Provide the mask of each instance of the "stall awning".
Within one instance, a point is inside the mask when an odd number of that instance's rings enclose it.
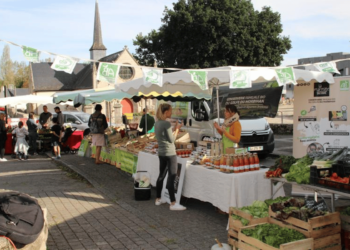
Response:
[[[11,105],[16,105],[32,103],[35,104],[52,104],[53,102],[53,97],[51,96],[46,96],[28,95],[24,95],[22,96],[8,97],[4,98],[0,98],[0,106]]]

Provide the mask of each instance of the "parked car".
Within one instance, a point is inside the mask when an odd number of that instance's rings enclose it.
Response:
[[[84,130],[89,129],[88,123],[90,115],[90,114],[84,112],[74,111],[62,111],[62,112],[64,119],[64,124],[69,124],[73,127],[75,127],[79,130],[86,131]],[[57,113],[55,113],[54,112],[53,117],[57,117]]]

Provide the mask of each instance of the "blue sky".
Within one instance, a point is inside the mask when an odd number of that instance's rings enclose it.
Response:
[[[0,38],[23,45],[60,54],[68,55],[80,58],[89,58],[89,50],[92,44],[95,0],[13,0],[0,0]],[[272,10],[280,13],[284,30],[283,35],[289,36],[292,41],[293,48],[285,55],[283,65],[297,64],[297,59],[324,55],[334,52],[350,52],[350,16],[347,12],[350,8],[350,0],[296,0],[292,1],[282,0],[252,0],[255,9],[260,10],[265,5],[270,6]],[[159,29],[165,5],[172,9],[172,0],[130,0],[126,1],[110,0],[99,0],[103,40],[109,54],[120,51],[126,44],[132,54],[135,49],[131,42],[138,33],[148,34],[152,29]],[[11,51],[11,59],[19,61],[25,61],[20,48],[10,45]],[[5,43],[0,42],[0,52],[1,54]],[[43,54],[41,58],[50,56]]]

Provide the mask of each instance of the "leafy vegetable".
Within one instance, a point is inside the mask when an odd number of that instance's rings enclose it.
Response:
[[[279,248],[281,244],[283,244],[304,239],[305,239],[305,236],[301,233],[295,230],[287,228],[283,228],[277,225],[267,223],[265,224],[261,224],[257,225],[254,229],[244,229],[243,228],[242,233],[248,236],[259,240],[267,244],[276,248]]]
[[[290,197],[278,197],[275,199],[269,199],[265,200],[265,202],[267,205],[268,206],[272,205],[274,203],[278,203],[286,201],[290,199]]]
[[[289,181],[296,182],[299,184],[309,184],[310,178],[310,168],[309,166],[313,163],[313,159],[307,155],[302,158],[301,158],[295,163],[290,167],[290,172],[286,175],[286,179]]]
[[[283,171],[283,173],[285,173],[289,172],[289,170],[292,164],[293,164],[298,160],[291,156],[287,156],[281,155],[278,159],[277,158],[273,167],[270,167],[270,170],[274,170],[278,168],[279,166]]]
[[[347,207],[347,208],[341,211],[341,214],[345,215],[350,216],[350,207]]]

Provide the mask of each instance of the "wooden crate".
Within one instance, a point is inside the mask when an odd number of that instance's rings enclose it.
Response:
[[[238,247],[238,232],[232,229],[229,229],[228,232],[228,244],[232,246],[234,250],[235,249]]]
[[[342,244],[346,250],[350,249],[350,216],[345,215],[341,214],[340,213],[341,223],[341,230],[342,228],[341,237]]]
[[[303,250],[314,249],[314,239],[311,238],[292,242],[280,245],[280,248],[276,248],[266,244],[254,238],[245,235],[240,231],[243,229],[252,229],[256,227],[256,225],[251,225],[253,226],[242,227],[239,232],[238,237],[239,241],[237,247],[241,250],[255,250],[259,249],[264,250],[278,250],[276,249],[285,250]],[[260,224],[264,224],[266,223],[262,223]]]
[[[342,248],[341,239],[341,235],[342,234],[339,233],[335,234],[328,236],[322,238],[314,239],[314,248],[315,250],[319,249],[330,250],[341,250]]]
[[[301,220],[291,217],[286,220],[281,221],[276,218],[276,213],[272,211],[270,206],[269,211],[269,222],[276,224],[283,227],[287,227],[298,231],[302,233],[308,238],[321,238],[332,235],[337,234],[341,232],[341,225],[340,216],[339,212],[332,213],[322,216],[315,217],[308,220],[308,223]],[[323,229],[316,229],[320,227],[324,227]]]
[[[345,215],[341,214],[340,213],[341,224],[341,228],[346,231],[349,231],[350,233],[350,216]],[[345,223],[342,222],[347,222]]]
[[[233,207],[230,207],[229,214],[229,228],[235,230],[237,233],[238,234],[239,229],[245,226],[238,220],[234,220],[231,215],[233,214],[241,217],[245,219],[249,220],[249,222],[248,226],[257,224],[264,223],[268,222],[268,217],[264,218],[255,218],[251,215],[244,212]]]

